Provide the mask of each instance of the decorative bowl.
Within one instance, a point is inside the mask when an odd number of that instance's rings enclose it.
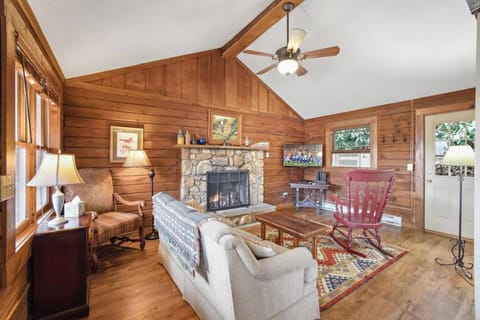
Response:
[[[199,138],[197,141],[197,143],[201,145],[205,145],[207,143],[207,139],[202,137],[203,138]]]

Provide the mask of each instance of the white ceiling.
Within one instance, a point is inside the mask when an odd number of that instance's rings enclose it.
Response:
[[[305,118],[309,118],[426,96],[473,87],[475,79],[476,22],[464,0],[368,0],[306,0],[291,13],[291,27],[303,27],[308,34],[300,49],[306,51],[336,45],[340,46],[340,54],[335,57],[314,59],[302,62],[310,73],[302,77],[280,75],[275,69],[261,76],[262,80]],[[220,47],[228,41],[269,4],[270,0],[241,0],[168,1],[148,0],[139,1],[119,0],[28,0],[32,7],[61,67],[67,78]],[[252,43],[249,49],[272,52],[285,44],[285,18]],[[240,54],[239,58],[254,72],[272,63],[269,57]]]

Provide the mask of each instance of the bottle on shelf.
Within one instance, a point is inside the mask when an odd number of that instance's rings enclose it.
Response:
[[[245,146],[249,146],[249,140],[247,135],[244,142]]]
[[[190,145],[191,143],[191,136],[188,130],[186,130],[185,135],[185,144]]]
[[[181,129],[179,129],[177,136],[177,143],[178,145],[182,145],[185,144],[185,138],[183,133]]]

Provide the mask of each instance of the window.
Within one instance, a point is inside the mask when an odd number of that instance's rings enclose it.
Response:
[[[47,95],[44,94],[45,90],[19,63],[16,64],[15,85],[15,112],[16,168],[15,180],[16,184],[15,211],[15,217],[16,227],[21,230],[28,225],[29,221],[33,221],[44,212],[44,210],[49,203],[49,191],[48,187],[27,188],[26,184],[32,178],[39,167],[43,156],[47,151],[49,145],[50,119],[52,116],[57,114],[57,106],[51,102]],[[52,132],[58,134],[58,128]]]
[[[332,166],[345,167],[371,167],[370,158],[371,158],[370,151],[370,126],[360,126],[362,127],[346,128],[333,130]]]
[[[445,122],[437,123],[435,127],[435,175],[440,175],[445,176],[456,175],[456,172],[461,168],[456,166],[443,166],[441,163],[450,145],[461,145],[468,144],[475,150],[474,142],[475,138],[475,120],[471,121]],[[465,167],[465,175],[469,177],[474,177],[474,167]]]

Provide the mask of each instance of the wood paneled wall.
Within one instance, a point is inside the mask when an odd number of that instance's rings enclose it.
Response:
[[[270,144],[270,158],[265,159],[264,189],[266,202],[279,203],[290,201],[281,197],[282,193],[289,190],[288,183],[303,177],[303,169],[284,169],[281,162],[283,144],[302,142],[304,138],[303,119],[253,74],[238,59],[226,60],[221,57],[218,49],[140,65],[67,80],[64,93],[64,151],[76,154],[77,167],[112,167],[115,189],[129,199],[150,199],[150,185],[146,169],[122,168],[122,163],[109,163],[109,130],[112,125],[144,128],[144,147],[155,169],[155,192],[165,191],[178,198],[180,190],[180,150],[173,147],[179,129],[206,136],[208,132],[208,111],[220,112],[226,110],[241,113],[243,118],[242,135],[248,137],[251,143],[267,140]]]
[[[351,120],[363,118],[376,117],[378,130],[376,142],[377,146],[377,166],[382,169],[393,168],[396,173],[396,181],[393,194],[386,211],[395,215],[402,216],[404,225],[409,226],[422,226],[417,222],[424,217],[417,217],[416,214],[423,214],[423,209],[418,211],[417,205],[423,206],[423,199],[418,199],[419,195],[416,194],[416,185],[418,181],[417,173],[422,163],[416,165],[414,171],[407,171],[407,163],[416,164],[416,158],[420,152],[415,144],[417,135],[423,136],[423,132],[416,132],[416,111],[429,109],[429,113],[452,111],[473,107],[475,94],[473,89],[460,91],[385,105],[354,111],[306,120],[305,125],[305,142],[310,143],[326,143],[326,139],[333,139],[325,134],[327,127],[339,127]],[[343,193],[343,176],[347,169],[341,168],[326,167],[327,175],[332,188],[328,193]],[[314,179],[315,170],[305,169],[305,175],[306,179]]]

